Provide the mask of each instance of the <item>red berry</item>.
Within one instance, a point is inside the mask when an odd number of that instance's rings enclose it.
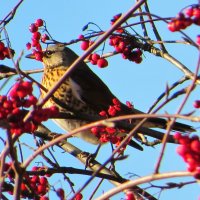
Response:
[[[191,149],[196,152],[199,153],[200,153],[200,141],[199,140],[195,140],[193,141],[192,141],[191,145]]]
[[[5,47],[3,51],[4,56],[9,59],[13,56],[14,56],[14,52],[15,53],[13,49],[6,47]]]
[[[192,172],[194,172],[196,168],[196,165],[189,165],[188,163],[187,167],[187,171]]]
[[[140,64],[142,61],[142,57],[138,56],[136,56],[134,60],[134,61],[136,64]]]
[[[200,18],[200,9],[198,8],[193,8],[193,16],[197,18]]]
[[[86,40],[82,42],[81,45],[81,49],[83,50],[87,50],[89,46],[89,42],[90,41]]]
[[[32,87],[32,82],[28,81],[23,81],[19,83],[21,84],[20,85],[26,88],[27,89],[31,89]]]
[[[11,134],[20,135],[22,134],[23,130],[20,128],[11,128],[10,131]]]
[[[79,193],[75,196],[75,200],[82,200],[83,196],[81,193]]]
[[[27,92],[24,90],[18,90],[17,93],[18,97],[23,98],[27,96]]]
[[[127,104],[128,108],[133,109],[133,105],[130,101],[126,101],[126,106]]]
[[[114,105],[119,105],[120,107],[120,102],[117,98],[113,98],[112,101]]]
[[[2,107],[7,109],[11,109],[12,107],[12,103],[10,101],[6,100],[6,102],[5,100]]]
[[[4,52],[0,52],[0,60],[4,60],[5,58],[4,54],[2,53]]]
[[[41,185],[46,185],[48,182],[47,178],[43,176],[41,177],[40,177],[39,181]]]
[[[99,127],[92,127],[91,130],[92,134],[97,135],[98,135],[100,131]]]
[[[0,41],[0,52],[4,50],[5,47],[4,43]]]
[[[200,100],[196,100],[193,104],[194,107],[196,108],[200,108]]]
[[[179,141],[182,137],[182,134],[180,132],[176,132],[174,135],[174,139]]]
[[[33,166],[31,170],[34,171],[38,171],[39,167],[35,166],[34,167]]]
[[[42,195],[46,194],[47,189],[46,185],[44,185],[38,184],[37,187],[37,193],[40,194],[44,194]]]
[[[112,37],[112,41],[113,45],[119,45],[119,43],[121,40],[122,39],[118,37],[114,37],[113,39]]]
[[[20,109],[18,108],[16,108],[12,110],[12,114],[15,115],[20,115]]]
[[[172,21],[168,23],[168,29],[172,32],[173,32],[177,31],[177,27],[176,27],[174,22]]]
[[[37,102],[37,98],[35,96],[31,95],[30,95],[28,99],[26,99],[23,105],[23,106],[27,108],[33,105],[36,105]]]
[[[33,89],[32,86],[33,83],[29,81],[23,81],[23,83],[22,81],[20,85],[26,89],[27,91],[28,89],[27,93],[31,93]]]
[[[119,19],[121,17],[122,13],[120,13],[118,14],[113,17],[115,21],[116,20]]]
[[[196,40],[196,42],[199,46],[200,44],[200,35],[197,35]]]
[[[80,39],[84,39],[84,36],[83,35],[79,35],[78,38],[78,39],[82,40]]]
[[[190,26],[193,22],[192,19],[188,18],[186,18],[184,22],[186,27]]]
[[[65,193],[63,189],[61,188],[60,188],[56,190],[56,194],[57,194],[59,198],[60,196],[60,199],[64,199]]]
[[[35,22],[35,26],[39,27],[43,26],[44,21],[41,19],[37,19]]]
[[[39,42],[36,46],[36,50],[40,52],[42,52],[42,48]]]
[[[106,131],[107,133],[112,135],[112,134],[116,133],[116,129],[111,127],[106,127]]]
[[[98,62],[94,60],[90,60],[90,62],[92,65],[96,65],[97,63]]]
[[[194,178],[199,180],[200,178],[200,172],[197,171],[194,176]]]
[[[39,40],[41,36],[41,33],[39,32],[34,32],[33,35],[32,35],[35,40]]]
[[[46,196],[42,196],[42,198],[41,196],[39,200],[48,200],[50,199]]]
[[[188,148],[184,145],[179,145],[176,150],[179,155],[183,156],[188,152]]]
[[[200,26],[200,18],[194,17],[193,19],[193,23],[197,25],[198,26]]]
[[[36,51],[35,53],[34,51],[35,59],[42,62],[43,54],[43,53],[39,51]]]
[[[38,30],[38,28],[35,24],[31,24],[29,27],[29,31],[32,33],[39,31]]]
[[[135,200],[135,198],[133,192],[129,191],[126,193],[126,198],[124,199],[129,200]]]
[[[41,41],[44,42],[47,40],[49,40],[49,36],[47,34],[43,34],[41,38]]]
[[[113,135],[110,139],[110,142],[113,144],[117,144],[119,142],[119,138]]]
[[[111,116],[116,116],[117,111],[114,106],[109,106],[108,110],[108,114]]]
[[[100,59],[100,55],[96,53],[95,53],[91,55],[91,59],[94,61],[98,61],[96,60]]]
[[[27,50],[30,50],[31,48],[31,43],[28,42],[26,45]]]
[[[34,183],[38,183],[39,181],[39,176],[35,175],[33,175],[31,179],[31,182]]]
[[[189,145],[191,141],[189,137],[187,136],[183,136],[179,139],[179,143],[185,145]]]
[[[53,116],[54,116],[58,114],[59,112],[59,110],[57,106],[51,106],[49,109],[52,117]]]
[[[189,9],[188,7],[185,11],[185,14],[190,17],[194,16],[193,15],[193,8],[191,7]]]
[[[97,63],[98,67],[103,68],[109,65],[108,64],[108,63],[106,59],[105,58],[102,58],[98,59]]]
[[[126,45],[124,41],[121,41],[118,46],[121,50],[123,53],[124,48],[125,50]]]
[[[21,183],[21,188],[22,192],[26,191],[27,189],[26,185],[23,183]]]
[[[32,39],[32,43],[30,44],[34,47],[37,47],[39,43],[39,41],[33,38]]]
[[[101,111],[100,113],[99,111],[99,115],[103,117],[107,117],[107,115],[106,111]]]
[[[116,46],[114,47],[116,52],[118,53],[122,53],[122,51],[120,47],[118,46]]]
[[[109,138],[108,134],[101,134],[100,138],[99,139],[101,143],[106,143],[106,142],[110,141],[110,136]]]

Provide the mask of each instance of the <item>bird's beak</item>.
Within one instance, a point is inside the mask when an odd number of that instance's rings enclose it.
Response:
[[[36,59],[35,55],[33,54],[29,54],[24,57],[31,59]]]

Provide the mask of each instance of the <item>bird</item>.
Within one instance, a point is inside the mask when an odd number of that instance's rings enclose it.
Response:
[[[112,93],[108,87],[89,67],[83,60],[76,67],[69,75],[67,79],[63,82],[50,99],[45,103],[44,107],[48,107],[55,105],[58,107],[60,112],[69,113],[76,115],[73,118],[53,119],[61,128],[68,132],[86,124],[90,121],[79,118],[79,114],[86,114],[92,117],[97,117],[102,110],[107,110],[109,106],[113,103],[113,99],[117,97]],[[79,56],[64,44],[58,43],[59,44],[48,45],[47,48],[42,51],[43,56],[42,61],[44,66],[44,70],[41,84],[49,91],[59,80],[64,74],[69,67]],[[168,121],[163,118],[150,118],[141,126],[147,131],[153,130],[150,128],[155,128],[166,129]],[[101,143],[98,137],[91,133],[91,130],[85,130],[74,135],[90,143],[96,145]],[[125,104],[120,102],[120,111],[116,114],[120,115],[133,114],[143,114],[145,113],[135,108],[131,109]],[[184,123],[175,122],[172,128],[174,131],[189,132],[193,132],[194,130],[190,125],[182,124]],[[140,150],[144,149],[137,143],[132,141],[132,146]],[[142,119],[140,119],[129,122],[134,126]],[[35,59],[35,54],[28,54],[27,58]],[[44,98],[47,93],[41,90],[41,98]]]

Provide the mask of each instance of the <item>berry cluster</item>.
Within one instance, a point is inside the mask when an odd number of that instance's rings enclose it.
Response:
[[[26,181],[28,181],[30,185],[32,191],[34,191],[37,195],[41,196],[45,195],[48,191],[49,190],[48,185],[48,181],[46,177],[44,176],[33,175],[32,177],[27,176],[26,179]],[[22,193],[26,193],[28,192],[28,188],[26,184],[22,183],[21,187]]]
[[[108,61],[104,58],[99,55],[100,54],[95,53],[94,54],[90,54],[89,58],[88,56],[88,60],[89,60],[91,64],[96,65],[101,68],[107,67],[108,65]]]
[[[33,199],[35,195],[37,195],[41,198],[39,199],[42,200],[46,199],[44,196],[48,191],[49,190],[48,181],[46,177],[37,175],[30,176],[26,174],[25,173],[23,180],[21,184],[21,197],[24,198],[29,198]],[[14,177],[15,179],[15,173],[13,169],[12,168],[12,163],[5,163],[4,170],[5,171],[10,182],[10,183],[14,183],[15,182]],[[12,195],[13,193],[12,187],[8,187],[10,188],[5,189],[8,193]],[[44,170],[39,167],[34,167],[33,166],[32,171],[35,171]]]
[[[95,53],[94,54],[90,54],[88,57],[88,59],[92,65],[96,65],[101,68],[107,67],[108,65],[108,61],[104,58],[99,55],[100,54]],[[85,40],[83,35],[81,35],[80,34],[79,39],[84,40],[81,43],[81,49],[85,51],[86,50],[90,47],[88,46],[90,46],[95,42],[86,39]]]
[[[5,46],[5,45],[1,40],[0,42],[0,60],[5,60],[3,59],[8,58],[9,59],[13,57],[15,52],[14,51],[14,50],[10,48]]]
[[[182,30],[193,24],[200,26],[200,9],[199,5],[194,5],[187,8],[183,11],[178,14],[177,17],[173,18],[168,24],[168,29],[173,32]]]
[[[190,137],[189,135],[182,135],[182,134],[178,132],[176,133],[175,133],[174,137],[180,144],[177,148],[177,152],[183,159],[187,164],[187,170],[195,173],[194,177],[198,179],[200,179],[200,140],[198,136],[194,136]]]
[[[139,48],[135,48],[135,46],[131,41],[129,38],[125,38],[121,36],[117,35],[113,35],[108,39],[110,39],[109,44],[114,47],[116,52],[122,54],[122,58],[124,59],[128,59],[128,60],[139,64],[140,63],[142,62],[142,52]]]
[[[111,19],[111,25],[112,25],[120,18],[122,14],[121,13],[116,15]],[[119,27],[116,31],[116,32],[121,33],[125,32],[124,31],[124,29]]]
[[[41,61],[42,61],[43,54],[42,52],[42,48],[40,42],[40,41],[42,42],[46,42],[46,40],[49,40],[49,36],[46,34],[41,35],[40,31],[39,33],[39,28],[43,27],[44,23],[45,22],[41,19],[38,19],[34,22],[36,23],[32,23],[29,27],[29,31],[32,33],[31,44],[30,42],[26,44],[26,46],[28,50],[32,48],[33,48],[33,54],[35,55],[35,59]]]
[[[93,134],[100,139],[99,140],[103,143],[109,142],[109,141],[114,144],[116,144],[120,139],[120,137],[117,137],[116,134],[119,130],[116,130],[118,129],[112,127],[96,126],[91,129],[92,134]],[[121,104],[118,99],[114,98],[113,101],[113,105],[110,105],[107,111],[104,110],[99,113],[99,115],[106,118],[116,116],[117,112],[119,112],[121,109]]]
[[[58,109],[54,106],[49,108],[42,109],[42,108],[35,109],[32,114],[31,118],[29,121],[25,122],[23,120],[28,111],[24,108],[29,108],[32,106],[36,106],[37,101],[36,97],[32,95],[33,88],[32,87],[32,83],[27,81],[19,81],[12,87],[8,95],[9,96],[3,96],[5,95],[0,96],[0,120],[6,120],[8,123],[9,127],[5,127],[8,128],[11,134],[15,134],[19,135],[25,132],[33,132],[37,129],[38,123],[39,125],[42,121],[46,121],[49,118],[54,116],[58,113]]]
[[[116,98],[115,97],[112,101],[113,105],[109,105],[109,107],[107,111],[104,110],[99,113],[100,116],[105,117],[111,117],[116,116],[119,111],[121,111],[121,102]]]
[[[110,141],[111,143],[116,144],[118,142],[119,138],[118,137],[117,138],[115,134],[117,130],[115,128],[100,126],[96,126],[92,128],[91,129],[92,134],[94,134],[98,139],[99,137],[99,139],[101,143],[105,143]]]
[[[92,128],[91,127],[91,132],[99,139],[101,143],[112,142],[110,143],[115,144],[116,147],[120,145],[120,144],[123,139],[123,137],[117,135],[120,133],[124,133],[125,131],[125,130],[117,128],[112,127],[96,126]],[[117,116],[117,115],[121,110],[121,104],[119,100],[115,98],[113,100],[113,105],[110,105],[107,111],[104,110],[99,113],[100,116],[107,118]],[[124,150],[126,146],[125,144],[125,146],[120,150]],[[130,109],[132,108],[131,106]]]

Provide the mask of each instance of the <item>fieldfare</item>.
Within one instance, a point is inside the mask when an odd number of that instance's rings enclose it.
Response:
[[[72,72],[65,81],[61,85],[54,94],[54,97],[50,99],[46,102],[45,107],[48,107],[54,105],[58,106],[60,112],[76,114],[74,118],[62,119],[53,119],[57,124],[66,131],[70,131],[90,122],[87,120],[79,119],[79,114],[86,114],[92,117],[96,117],[99,116],[99,112],[103,110],[108,110],[109,105],[113,105],[113,99],[116,98],[109,89],[104,83],[88,66],[85,62],[81,62]],[[73,51],[62,44],[57,44],[46,47],[48,48],[43,51],[43,59],[44,71],[42,81],[42,85],[49,91],[58,81],[61,78],[68,68],[78,57]],[[160,118],[151,118],[146,121],[143,125],[144,130],[150,130],[150,128],[158,128],[165,129],[167,125],[167,120]],[[88,142],[94,144],[98,144],[100,143],[99,139],[95,135],[91,133],[91,129],[83,132],[78,133],[74,136],[79,137]],[[144,113],[134,108],[131,110],[124,104],[120,102],[120,106],[121,110],[116,115],[137,114],[141,114]],[[195,130],[191,126],[176,122],[173,126],[173,130],[179,131],[183,132],[188,131],[190,132]],[[142,119],[138,120],[132,120],[133,127]],[[43,98],[46,93],[41,89],[41,97]],[[25,56],[28,58],[35,58],[33,54]],[[136,148],[142,149],[141,148],[136,145]]]

